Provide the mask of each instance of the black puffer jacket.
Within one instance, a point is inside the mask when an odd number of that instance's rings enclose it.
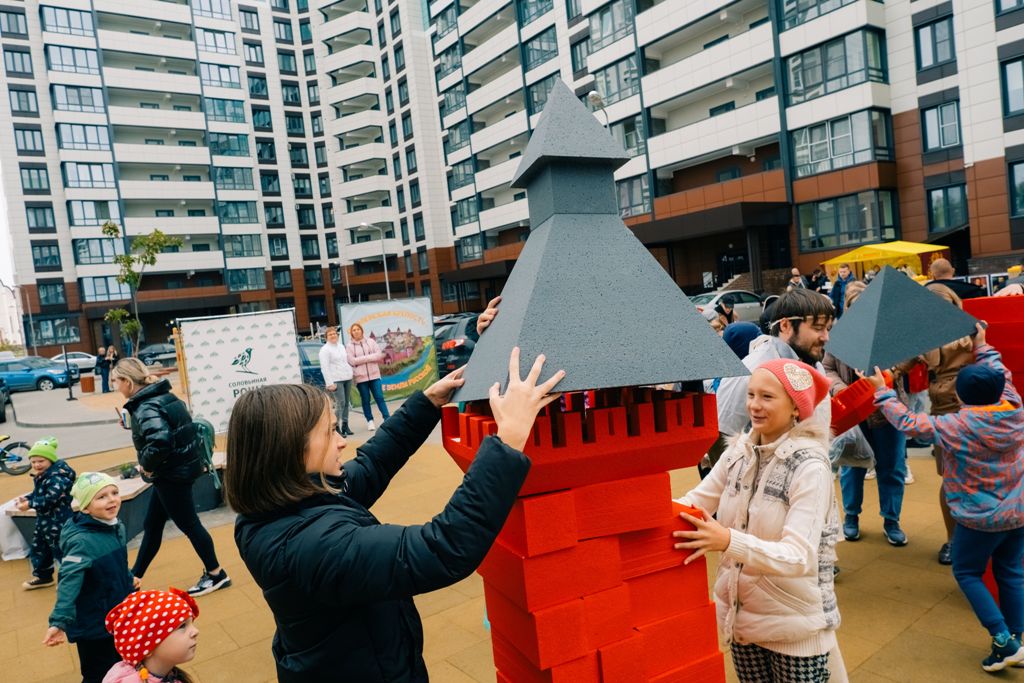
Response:
[[[425,681],[429,679],[422,656],[423,642],[422,624],[411,597],[454,584],[473,572],[485,556],[502,527],[530,467],[527,457],[491,436],[484,441],[469,471],[443,511],[427,524],[407,527],[382,524],[367,510],[383,493],[390,481],[431,432],[441,414],[421,393],[411,397],[343,467],[344,477],[334,483],[344,490],[340,495],[320,494],[283,509],[263,515],[240,515],[236,521],[235,539],[242,557],[273,612],[277,628],[273,645],[279,682],[357,681],[361,683]]]
[[[132,437],[141,467],[153,476],[146,478],[155,481],[162,480],[183,483],[194,481],[205,469],[201,459],[201,448],[192,419],[185,404],[170,391],[171,385],[167,380],[161,380],[153,384],[145,386],[127,401],[125,408],[131,416]]]

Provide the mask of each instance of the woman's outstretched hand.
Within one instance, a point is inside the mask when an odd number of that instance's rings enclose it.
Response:
[[[487,327],[491,324],[498,312],[498,306],[501,301],[501,296],[497,296],[488,303],[484,312],[480,314],[477,320],[476,329],[478,335],[482,334]]]
[[[463,373],[464,367],[456,370],[446,376],[433,384],[424,391],[424,395],[437,407],[440,408],[450,402],[452,396],[456,390],[464,384]]]
[[[520,451],[524,448],[537,415],[544,406],[559,398],[561,394],[551,394],[552,389],[564,378],[565,372],[561,369],[543,384],[537,384],[545,359],[543,354],[538,356],[526,378],[520,379],[520,350],[516,346],[511,353],[509,361],[509,383],[504,395],[500,395],[500,383],[495,383],[491,388],[489,394],[489,402],[498,427],[497,435],[505,444]]]

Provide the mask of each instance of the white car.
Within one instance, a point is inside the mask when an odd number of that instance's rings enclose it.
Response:
[[[83,352],[69,352],[67,355],[68,364],[77,366],[82,373],[92,372],[96,364],[96,356]],[[65,362],[64,354],[60,354],[51,358],[51,360],[61,365]]]
[[[713,309],[723,298],[728,296],[733,303],[734,316],[737,321],[759,322],[763,307],[761,298],[751,292],[743,290],[725,290],[727,291],[709,292],[691,297],[691,301],[702,314],[707,309]]]

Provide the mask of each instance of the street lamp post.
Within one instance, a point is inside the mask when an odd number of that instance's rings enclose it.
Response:
[[[365,229],[373,229],[378,231],[380,235],[382,262],[384,273],[387,300],[391,299],[389,280],[384,240],[385,240],[385,232],[382,227],[362,222],[359,226]]]
[[[344,261],[339,261],[339,267],[341,270],[341,274],[345,285],[346,293],[346,299],[348,303],[351,303],[351,294],[350,289],[349,282],[347,278],[346,265]]]
[[[605,128],[609,128],[609,119],[603,98],[597,90],[592,90],[587,94],[587,99],[591,106],[600,110],[604,116],[605,122]]]

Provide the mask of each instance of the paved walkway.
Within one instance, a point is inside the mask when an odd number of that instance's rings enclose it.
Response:
[[[957,588],[949,570],[935,563],[935,553],[943,537],[936,499],[938,483],[931,460],[916,450],[910,463],[918,482],[907,488],[903,520],[911,545],[892,549],[882,538],[874,483],[869,481],[861,542],[840,544],[841,573],[837,586],[843,622],[839,637],[852,681],[1024,681],[1024,672],[1009,671],[995,677],[982,673],[978,664],[986,652],[986,637]],[[235,586],[200,599],[200,642],[196,659],[187,669],[202,683],[275,680],[270,648],[274,624],[258,588],[242,565],[233,542],[230,514],[214,513],[222,525],[211,530],[221,559],[232,577]],[[457,683],[495,681],[488,634],[483,625],[484,602],[480,578],[475,575],[453,587],[416,598],[424,622],[426,643],[425,656],[433,681]],[[44,648],[40,644],[54,596],[52,589],[24,593],[19,585],[28,575],[28,561],[0,563],[0,683],[52,683],[73,681],[77,663],[72,647]],[[439,511],[462,478],[434,437],[408,464],[373,510],[384,521],[402,524],[423,523]],[[169,538],[145,580],[146,587],[186,586],[196,579],[202,567],[184,538]],[[111,465],[134,457],[130,449],[78,458],[73,464],[81,471]],[[0,501],[23,490],[29,479],[0,476]],[[673,490],[680,495],[696,482],[694,470],[673,472]]]

